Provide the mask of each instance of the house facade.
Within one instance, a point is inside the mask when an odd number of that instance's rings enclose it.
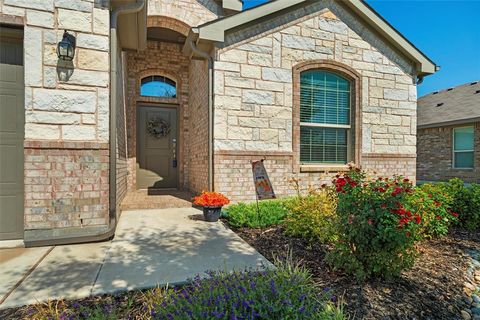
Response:
[[[127,193],[136,190],[187,190],[194,193],[209,189],[224,193],[235,201],[255,200],[250,161],[263,159],[276,193],[280,196],[292,194],[289,178],[299,178],[303,187],[331,180],[332,173],[345,170],[347,162],[356,162],[364,168],[381,175],[401,174],[412,179],[416,177],[417,82],[438,69],[431,61],[362,1],[336,1],[276,0],[242,12],[240,0],[123,0],[1,0],[0,5],[1,40],[0,117],[0,190],[1,240],[21,240],[27,245],[88,241],[106,239],[114,234],[120,204]],[[66,32],[75,38],[74,59],[68,62],[59,58],[58,47]]]
[[[459,178],[468,183],[480,183],[480,80],[455,87],[435,92],[422,97],[418,101],[417,177],[418,181],[447,181],[453,178]]]

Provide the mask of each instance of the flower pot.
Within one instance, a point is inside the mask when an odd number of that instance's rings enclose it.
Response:
[[[203,207],[203,212],[205,220],[209,222],[216,222],[220,218],[222,206],[219,206],[215,207]]]

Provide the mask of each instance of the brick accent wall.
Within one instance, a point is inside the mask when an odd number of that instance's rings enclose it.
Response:
[[[143,103],[154,106],[160,106],[163,104],[172,104],[178,106],[179,131],[179,152],[178,156],[179,166],[179,187],[188,189],[189,170],[188,161],[189,157],[186,143],[189,137],[189,128],[188,124],[189,120],[189,68],[190,62],[188,58],[181,53],[182,47],[178,44],[153,41],[148,41],[146,50],[138,52],[127,52],[127,103],[126,110],[127,132],[128,172],[128,188],[133,190],[136,189],[136,111],[138,104]],[[177,82],[177,97],[168,99],[151,97],[144,97],[140,96],[140,91],[141,79],[153,75],[158,75],[165,76]]]
[[[329,71],[335,66],[342,66],[341,73],[354,82],[352,107],[355,111],[355,160],[366,169],[379,174],[401,174],[414,179],[415,175],[417,91],[414,82],[414,66],[347,9],[342,4],[340,0],[314,1],[284,15],[277,15],[253,26],[243,28],[227,33],[225,44],[216,51],[215,72],[215,182],[217,191],[225,192],[235,200],[254,200],[250,162],[267,156],[266,165],[277,193],[281,195],[292,193],[284,180],[293,177],[301,178],[303,186],[330,180],[331,172],[325,180],[325,173],[341,170],[345,167],[334,167],[300,168],[297,155],[298,125],[295,116],[298,106],[295,97],[299,88],[294,83],[295,70],[306,65],[328,66]],[[271,154],[284,154],[273,158]]]
[[[208,105],[209,101],[208,92],[208,61],[192,60],[190,64],[190,85],[191,89],[189,95],[189,106],[190,110],[188,127],[189,133],[188,147],[189,149],[188,153],[189,157],[188,163],[189,169],[188,189],[193,193],[197,193],[208,189]]]
[[[418,152],[417,159],[417,176],[418,180],[427,181],[445,181],[455,177],[462,179],[467,182],[473,182],[480,183],[480,122],[472,124],[475,128],[474,132],[475,140],[474,169],[457,169],[453,168],[453,130],[456,126],[441,127],[422,129],[418,129],[418,143],[417,148]]]
[[[30,230],[104,225],[108,224],[108,167],[109,155],[108,144],[104,143],[86,142],[27,141],[26,141],[25,142],[25,230]]]
[[[126,86],[126,60],[125,55],[118,47],[116,61],[117,65],[116,72],[116,95],[117,93],[116,102],[116,121],[117,119],[116,128],[116,194],[117,216],[120,212],[120,206],[122,201],[126,195],[127,191],[128,181],[127,147],[126,112],[126,102],[125,98]]]
[[[297,171],[292,170],[295,163],[293,153],[285,152],[215,151],[215,190],[227,194],[234,202],[255,200],[255,193],[252,174],[251,162],[265,159],[264,163],[275,192],[278,197],[290,196],[296,194],[291,179],[299,179],[302,191],[306,192],[310,186],[319,186],[324,183],[329,184],[334,176],[340,170],[337,168],[321,171],[316,170],[312,171],[305,170]],[[362,166],[370,176],[390,176],[394,173],[407,177],[415,182],[415,157],[410,155],[368,154],[362,154]]]

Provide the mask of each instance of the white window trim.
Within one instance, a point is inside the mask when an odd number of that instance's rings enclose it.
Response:
[[[452,167],[453,169],[466,170],[471,170],[475,168],[475,162],[472,167],[457,167],[455,161],[455,155],[458,153],[475,153],[475,128],[472,124],[467,126],[455,127],[452,130]],[[466,150],[456,151],[455,148],[455,132],[457,129],[461,129],[463,128],[472,128],[473,130],[473,142],[474,148],[471,150]]]

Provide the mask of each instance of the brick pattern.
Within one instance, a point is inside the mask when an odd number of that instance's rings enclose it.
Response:
[[[215,156],[215,190],[226,194],[234,202],[255,200],[255,193],[252,173],[251,162],[265,159],[264,163],[275,192],[278,197],[290,196],[295,194],[291,178],[299,179],[301,191],[306,192],[310,186],[319,187],[322,183],[330,184],[333,177],[337,174],[338,170],[334,168],[320,172],[316,170],[312,172],[305,171],[295,172],[291,169],[295,164],[293,153],[275,152],[256,152],[246,151],[242,152],[236,151],[229,152],[225,151],[216,151]],[[362,154],[362,168],[366,170],[369,176],[390,176],[394,173],[401,175],[415,181],[415,157],[411,155]]]
[[[148,9],[147,11],[149,16],[159,16],[171,18],[181,21],[192,27],[202,24],[215,19],[222,15],[222,8],[216,1],[212,0],[148,0]]]
[[[166,104],[171,104],[178,105],[179,133],[178,145],[179,149],[178,159],[179,163],[179,184],[180,188],[188,188],[189,175],[188,166],[188,148],[185,146],[189,136],[188,126],[189,118],[189,96],[189,67],[190,63],[188,58],[181,53],[182,47],[177,44],[152,41],[148,41],[147,48],[145,51],[127,53],[127,98],[126,104],[128,168],[128,189],[136,190],[136,108],[139,103],[145,103],[152,106]],[[177,85],[177,97],[169,99],[150,97],[144,97],[140,96],[140,89],[141,79],[152,75],[160,75],[165,76],[175,81]]]
[[[152,27],[163,28],[172,30],[177,32],[187,37],[190,30],[190,26],[186,23],[177,19],[171,17],[167,18],[163,16],[148,16],[147,19],[147,28]]]
[[[128,180],[127,149],[126,113],[125,102],[125,94],[126,90],[125,86],[126,64],[125,54],[122,53],[121,50],[117,50],[118,54],[117,59],[116,90],[117,95],[116,118],[117,121],[116,130],[116,196],[117,214],[119,214],[119,207],[127,192]]]
[[[453,151],[452,147],[453,139],[453,130],[456,126],[443,127],[423,129],[418,130],[417,161],[417,176],[418,180],[427,181],[445,181],[455,177],[462,179],[467,182],[471,182],[480,183],[480,122],[473,124],[475,128],[474,133],[475,138],[474,169],[453,169]]]
[[[188,149],[189,158],[188,162],[189,166],[188,170],[189,174],[188,185],[188,189],[193,193],[199,193],[204,190],[208,190],[208,103],[209,99],[208,94],[208,62],[204,61],[192,60],[190,64],[190,81],[191,89],[189,95],[189,109],[190,107],[188,128],[189,132]]]
[[[80,142],[34,141],[25,141],[25,229],[29,230],[102,225],[108,225],[108,163],[109,159],[108,143]]]

